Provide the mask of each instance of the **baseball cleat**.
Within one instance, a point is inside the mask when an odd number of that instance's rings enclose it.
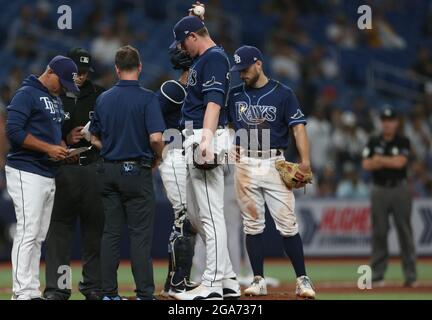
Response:
[[[297,297],[305,299],[315,299],[315,293],[313,285],[309,277],[307,276],[302,276],[297,278],[296,283],[296,288],[295,292]]]
[[[208,287],[201,284],[199,286],[192,290],[174,294],[172,297],[178,300],[222,300],[223,298],[223,294],[222,287]]]
[[[240,285],[246,287],[250,285],[253,280],[253,275],[249,275],[251,276],[245,276],[237,277],[238,280]],[[266,276],[265,280],[268,287],[275,287],[275,288],[280,286],[280,280],[275,278]]]
[[[266,282],[264,278],[260,276],[255,276],[250,286],[244,291],[245,295],[250,296],[262,296],[267,295],[267,287]]]
[[[241,295],[241,291],[239,283],[235,277],[231,278],[223,279],[222,283],[223,291],[223,299],[226,300],[234,300],[239,299]]]
[[[195,283],[190,281],[186,278],[177,284],[171,284],[171,285],[168,291],[168,296],[174,298],[174,295],[192,290],[199,286]]]

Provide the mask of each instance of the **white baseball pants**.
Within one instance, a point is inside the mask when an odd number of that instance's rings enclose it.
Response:
[[[42,243],[45,239],[49,226],[53,206],[55,191],[55,179],[42,176],[24,171],[18,170],[6,165],[6,169],[7,190],[14,203],[15,212],[17,221],[11,256],[12,261],[13,279],[13,299],[24,300],[41,297],[39,274],[39,269]]]
[[[174,210],[175,217],[177,217],[178,213],[185,209],[187,204],[186,201],[186,166],[185,157],[182,153],[183,149],[172,149],[167,151],[166,155],[159,167],[160,175],[168,198]]]
[[[240,162],[236,163],[235,178],[235,185],[238,203],[242,212],[244,230],[245,234],[259,234],[263,232],[265,227],[265,204],[267,204],[270,213],[280,234],[285,237],[289,236],[293,236],[298,233],[298,227],[295,212],[295,200],[293,192],[287,188],[281,178],[279,173],[275,167],[275,162],[280,159],[284,160],[284,156],[280,155],[262,159],[242,156]]]
[[[201,130],[194,130],[194,134],[186,139],[184,144],[186,152],[187,168],[187,198],[189,219],[196,230],[203,240],[206,246],[206,267],[202,279],[202,284],[206,286],[221,287],[223,279],[228,278],[237,277],[233,271],[227,246],[227,235],[224,214],[224,174],[222,165],[207,171],[195,168],[191,160],[193,155],[192,144],[201,140]],[[214,148],[215,152],[223,152],[230,143],[227,129],[218,129],[214,138]]]

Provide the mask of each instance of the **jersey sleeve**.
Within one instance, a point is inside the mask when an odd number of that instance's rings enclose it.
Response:
[[[163,132],[166,128],[164,120],[162,114],[160,105],[159,100],[156,94],[153,94],[153,95],[150,101],[146,106],[145,111],[145,122],[147,130],[150,134],[152,134],[158,132]]]
[[[202,79],[202,93],[206,94],[207,93],[212,91],[221,92],[224,96],[228,94],[229,82],[229,61],[223,56],[219,54],[215,54],[208,58],[203,68]]]
[[[285,119],[288,126],[294,126],[298,124],[306,124],[306,119],[300,107],[298,100],[296,96],[292,90],[288,90],[286,96],[284,100],[286,119]]]
[[[27,131],[25,130],[28,120],[31,116],[33,99],[30,94],[24,91],[18,91],[7,108],[8,114],[7,116],[6,131],[8,137],[12,143],[21,146],[23,143],[27,135]]]
[[[94,112],[89,129],[90,133],[97,135],[101,132],[100,123],[100,116],[99,116],[101,101],[101,97],[103,96],[99,96],[96,101],[96,104],[94,108]]]

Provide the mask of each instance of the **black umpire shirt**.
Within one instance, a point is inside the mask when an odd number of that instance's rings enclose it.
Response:
[[[73,97],[65,95],[60,96],[62,101],[65,114],[65,120],[62,129],[62,134],[64,141],[71,130],[79,126],[85,126],[90,120],[91,122],[94,112],[94,108],[96,104],[96,100],[98,97],[105,89],[93,83],[89,80],[86,80],[80,88],[80,91],[77,97]],[[78,143],[70,146],[71,148],[88,147],[92,144],[85,139],[81,139]]]
[[[381,135],[371,137],[367,145],[363,151],[363,158],[371,158],[375,155],[390,156],[404,155],[408,158],[410,154],[410,142],[408,138],[398,135],[396,135],[392,141],[386,141]],[[392,187],[396,186],[406,179],[407,175],[407,165],[400,169],[390,169],[386,168],[372,171],[372,175],[373,183],[377,185]]]

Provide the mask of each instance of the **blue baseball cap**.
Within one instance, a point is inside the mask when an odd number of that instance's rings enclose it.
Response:
[[[185,40],[188,35],[192,32],[195,32],[205,27],[204,23],[201,19],[196,16],[186,16],[177,22],[173,29],[174,36],[175,40],[174,41],[169,48],[171,49],[177,47],[177,45]]]
[[[48,65],[59,78],[62,85],[70,92],[75,93],[79,93],[79,89],[75,83],[74,78],[77,76],[78,70],[77,66],[73,60],[69,58],[64,56],[58,55],[51,60]]]
[[[263,56],[260,50],[257,48],[253,46],[249,46],[245,45],[237,49],[234,54],[234,65],[231,69],[231,71],[241,71],[247,68],[253,64],[258,60],[263,61]]]

